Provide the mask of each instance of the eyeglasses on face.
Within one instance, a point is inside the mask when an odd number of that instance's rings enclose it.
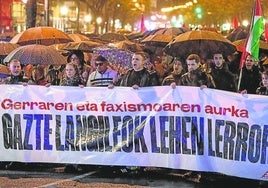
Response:
[[[69,59],[72,61],[75,61],[80,59],[76,57],[75,57]]]
[[[98,66],[102,66],[104,64],[102,63],[95,63],[96,67]]]

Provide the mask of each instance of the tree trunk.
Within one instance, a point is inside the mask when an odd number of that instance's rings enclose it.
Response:
[[[37,8],[37,0],[28,0],[26,4],[26,29],[31,28],[36,26],[36,22]]]

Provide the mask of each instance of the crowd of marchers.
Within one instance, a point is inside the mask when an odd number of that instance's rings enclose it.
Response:
[[[188,86],[195,86],[203,88],[205,87],[234,92],[253,94],[268,95],[268,58],[263,58],[262,61],[255,61],[252,55],[247,55],[243,62],[244,66],[240,69],[235,65],[241,62],[231,62],[230,57],[224,57],[221,52],[212,54],[208,60],[201,59],[199,55],[195,54],[191,54],[184,59],[176,57],[168,61],[167,55],[163,52],[162,57],[157,56],[153,57],[144,52],[137,52],[133,54],[131,63],[132,67],[127,70],[119,69],[115,64],[111,64],[105,57],[97,54],[93,54],[89,63],[84,60],[84,55],[82,51],[71,51],[67,58],[67,63],[64,65],[32,65],[22,66],[19,59],[12,59],[9,63],[10,75],[0,81],[3,84],[43,85],[48,87],[52,85],[88,87],[105,87],[112,88],[116,86],[128,86],[137,89],[141,87],[152,86],[170,85],[172,89],[179,85]]]
[[[155,86],[169,86],[173,89],[182,86],[191,86],[203,88],[210,88],[234,92],[238,92],[242,94],[251,94],[268,95],[268,59],[264,58],[260,61],[255,61],[252,55],[247,55],[243,62],[244,66],[240,69],[230,60],[230,57],[224,57],[221,52],[217,52],[204,62],[198,54],[191,54],[184,59],[176,57],[168,61],[167,55],[164,52],[161,57],[157,56],[153,57],[144,52],[137,52],[133,54],[131,63],[132,67],[127,70],[122,70],[114,65],[110,64],[108,60],[101,55],[93,54],[89,63],[84,60],[84,55],[82,51],[71,51],[67,58],[67,64],[58,66],[56,65],[32,65],[22,66],[19,59],[12,59],[9,63],[10,75],[4,79],[1,80],[2,84],[21,84],[25,86],[30,85],[41,85],[47,87],[52,87],[53,85],[66,86],[77,86],[81,88],[88,87],[107,87],[111,89],[122,86],[138,89],[142,87]],[[78,165],[66,165],[66,171],[72,171],[77,169]],[[18,163],[11,162],[5,165],[6,170],[18,165]],[[124,168],[123,172],[133,168]]]

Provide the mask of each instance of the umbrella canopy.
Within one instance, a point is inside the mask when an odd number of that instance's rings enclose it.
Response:
[[[75,50],[80,50],[84,52],[92,52],[93,47],[94,48],[102,45],[103,44],[91,41],[82,41],[78,42],[70,42],[65,45],[65,46],[61,49],[70,51]]]
[[[105,33],[100,36],[100,39],[105,42],[111,43],[112,42],[116,42],[126,40],[128,40],[126,36],[122,34],[117,33],[113,33],[110,32],[106,33]]]
[[[118,49],[118,48],[107,46],[102,46],[93,49],[93,52],[101,55],[107,59],[110,63],[119,65],[128,69],[129,68],[131,67],[131,62],[133,53],[129,51],[123,50]]]
[[[33,27],[35,28],[30,28],[22,32],[13,37],[10,42],[13,43],[15,43],[21,45],[37,44],[46,45],[50,45],[54,44],[71,42],[73,41],[68,35],[60,30],[57,29],[52,27]]]
[[[18,44],[14,44],[9,42],[0,41],[0,55],[8,55],[10,52],[19,47],[19,46]]]
[[[184,27],[178,27],[180,28],[175,27],[171,27],[169,28],[159,28],[154,30],[148,31],[146,32],[145,36],[153,35],[158,34],[163,34],[168,35],[177,36],[190,30]]]
[[[194,53],[199,55],[204,58],[211,56],[215,53],[223,53],[223,55],[229,55],[233,54],[236,50],[235,45],[225,38],[222,35],[215,32],[202,30],[195,30],[193,31],[189,31],[178,36],[171,41],[164,49],[165,52],[170,55],[174,57],[186,57],[190,54]]]
[[[161,46],[163,47],[167,45],[173,38],[173,36],[169,34],[152,34],[154,35],[150,35],[143,39],[141,42],[142,43],[152,46]]]
[[[128,40],[124,40],[124,41],[117,42],[108,44],[108,45],[119,49],[133,52],[142,51],[142,49],[140,45],[136,43],[132,42]]]
[[[69,37],[75,42],[85,41],[89,41],[90,40],[87,36],[77,33],[71,33],[73,34],[68,34]]]
[[[245,50],[245,45],[246,39],[241,39],[243,40],[238,40],[233,42],[233,43],[236,47],[237,51],[242,52],[243,52],[244,48]],[[261,52],[262,51],[268,51],[268,43],[264,41],[260,40],[259,43]]]
[[[42,64],[46,65],[51,64],[55,64],[59,65],[61,64],[65,64],[65,60],[63,57],[54,47],[41,45],[37,44],[34,44],[30,45],[22,46],[12,51],[4,60],[4,62],[9,62],[13,59],[18,59],[21,63],[25,65],[28,64],[34,64],[32,65]]]
[[[234,41],[243,39],[247,38],[249,31],[248,33],[248,28],[244,28],[240,26],[240,27],[237,28],[232,31],[227,37],[227,39],[233,42]]]

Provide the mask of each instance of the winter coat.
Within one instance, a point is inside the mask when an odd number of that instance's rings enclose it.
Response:
[[[215,83],[216,89],[218,89],[228,91],[237,92],[237,81],[235,75],[229,71],[228,66],[225,62],[221,68],[216,67],[215,64],[213,64],[211,65],[210,74],[212,77]]]

